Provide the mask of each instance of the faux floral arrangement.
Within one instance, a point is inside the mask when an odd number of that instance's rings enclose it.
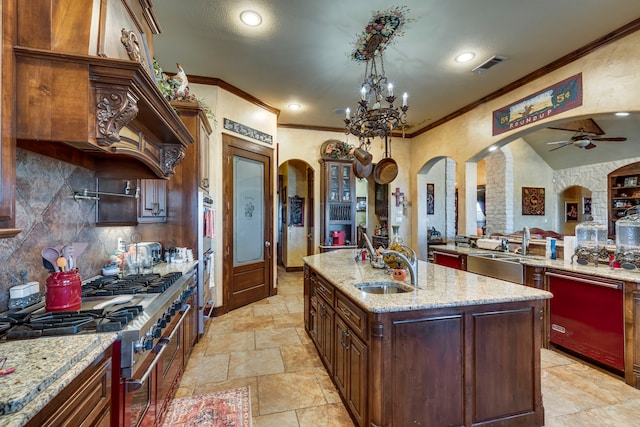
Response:
[[[402,29],[405,24],[414,20],[406,17],[410,10],[405,6],[398,6],[384,11],[376,11],[365,28],[364,32],[359,35],[355,45],[355,49],[352,55],[353,60],[366,61],[378,54],[383,52],[386,47],[392,44],[394,37],[405,34]],[[371,43],[375,43],[375,45],[370,46]]]

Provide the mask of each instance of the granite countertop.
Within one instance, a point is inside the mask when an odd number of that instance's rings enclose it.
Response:
[[[359,291],[354,285],[361,282],[378,281],[393,281],[392,277],[383,270],[371,267],[368,261],[354,261],[354,250],[344,249],[305,257],[304,261],[364,309],[370,312],[389,312],[499,303],[552,298],[551,293],[533,288],[424,262],[419,260],[418,284],[421,289],[399,294],[370,294]]]
[[[25,424],[70,383],[119,337],[116,332],[58,337],[51,337],[27,340],[6,341],[0,344],[0,356],[8,357],[5,368],[12,367],[17,369],[11,374],[0,377],[0,425],[7,427],[21,426]]]
[[[555,269],[609,279],[636,282],[640,282],[640,270],[629,270],[620,268],[612,269],[606,264],[600,264],[597,268],[594,264],[584,265],[572,263],[568,260],[561,259],[551,260],[543,256],[529,255],[525,256],[513,253],[514,256],[520,258],[520,262],[524,265],[544,267],[548,269]],[[455,246],[454,244],[449,244],[436,247],[440,250],[468,255],[475,253],[490,253],[493,251],[473,248]]]

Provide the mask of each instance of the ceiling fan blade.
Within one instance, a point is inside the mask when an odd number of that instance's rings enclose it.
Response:
[[[598,147],[595,144],[591,143],[589,143],[589,144],[583,147],[583,148],[589,150],[587,149],[592,149]]]
[[[547,142],[548,145],[565,144],[566,145],[570,143],[570,141],[555,141],[553,142]]]
[[[554,151],[567,146],[571,144],[567,142],[566,142],[562,145],[560,145],[548,151]]]
[[[623,142],[627,140],[627,138],[625,137],[592,137],[591,140],[600,141],[620,142]]]

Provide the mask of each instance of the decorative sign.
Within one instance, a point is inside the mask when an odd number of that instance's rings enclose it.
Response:
[[[224,128],[232,131],[239,134],[265,143],[272,144],[273,142],[273,137],[270,135],[254,129],[226,118],[224,118]]]
[[[493,112],[493,136],[528,125],[582,105],[582,76],[581,73],[553,85],[530,96]]]
[[[545,188],[526,187],[522,187],[522,215],[545,215]]]

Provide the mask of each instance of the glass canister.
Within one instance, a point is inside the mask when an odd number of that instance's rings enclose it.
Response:
[[[577,248],[595,249],[596,250],[607,245],[607,229],[606,225],[593,221],[587,221],[579,224],[575,227],[576,243]]]
[[[51,272],[46,281],[46,287],[45,308],[47,312],[58,311],[71,311],[80,310],[82,303],[82,288],[81,279],[77,269],[60,272]]]
[[[630,253],[640,254],[640,215],[635,208],[634,211],[626,216],[619,219],[616,223],[615,230],[616,228],[616,253]]]

